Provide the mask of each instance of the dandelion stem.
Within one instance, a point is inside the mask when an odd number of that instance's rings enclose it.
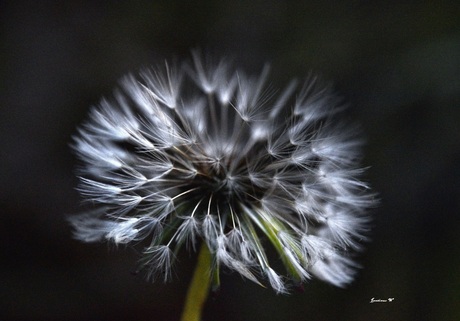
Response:
[[[181,321],[201,321],[201,317],[202,309],[207,298],[211,281],[210,273],[211,261],[211,255],[207,245],[203,242],[200,251],[194,274],[186,297],[185,306],[181,319]]]

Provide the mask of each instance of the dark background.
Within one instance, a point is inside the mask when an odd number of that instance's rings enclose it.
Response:
[[[1,22],[0,169],[0,320],[178,320],[193,267],[193,258],[184,256],[177,266],[175,282],[167,284],[151,284],[130,273],[135,269],[137,254],[130,248],[113,249],[105,244],[83,244],[73,240],[65,217],[80,210],[74,172],[76,162],[68,146],[77,125],[84,119],[89,107],[110,93],[119,78],[126,73],[174,57],[180,60],[190,57],[190,49],[199,47],[218,56],[230,56],[247,71],[258,72],[266,62],[272,63],[272,84],[282,86],[292,77],[302,77],[312,70],[333,81],[337,90],[350,101],[352,114],[362,125],[367,137],[365,166],[371,166],[366,176],[383,200],[374,214],[373,241],[360,260],[364,267],[356,281],[347,289],[339,289],[315,280],[305,285],[305,292],[282,297],[231,274],[224,276],[220,295],[206,304],[204,320],[460,320],[460,225],[458,220],[460,204],[460,7],[457,1],[313,1],[309,2],[253,1],[119,1],[72,1],[3,1],[0,7]],[[384,299],[395,297],[392,303],[369,303],[371,298]]]

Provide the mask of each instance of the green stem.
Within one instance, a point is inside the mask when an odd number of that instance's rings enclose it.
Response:
[[[184,310],[180,321],[201,321],[201,317],[202,309],[207,298],[209,291],[211,280],[210,274],[211,262],[211,254],[206,244],[203,241],[200,251],[196,267],[186,298]]]

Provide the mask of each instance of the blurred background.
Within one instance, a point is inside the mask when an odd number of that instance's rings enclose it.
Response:
[[[203,320],[243,321],[296,320],[460,320],[460,183],[460,5],[458,1],[211,1],[191,2],[174,0],[164,1],[19,1],[1,2],[0,102],[0,320],[178,320],[194,263],[193,257],[184,256],[177,266],[175,281],[168,284],[150,284],[134,273],[138,254],[130,247],[115,249],[104,244],[82,244],[72,239],[66,216],[81,210],[74,172],[76,161],[68,146],[77,125],[86,117],[89,107],[110,94],[120,76],[170,58],[189,59],[191,48],[201,48],[217,57],[230,56],[247,72],[258,72],[266,62],[272,64],[272,85],[282,87],[292,77],[302,77],[313,71],[334,82],[335,88],[350,102],[352,115],[362,125],[367,138],[365,166],[370,166],[366,176],[382,200],[374,215],[373,241],[359,260],[364,267],[356,281],[348,289],[339,289],[315,280],[305,284],[305,292],[281,296],[232,274],[223,275],[221,294],[207,302]],[[391,303],[370,303],[371,299],[395,298]]]

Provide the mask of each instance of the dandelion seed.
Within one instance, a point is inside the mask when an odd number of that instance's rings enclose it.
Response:
[[[151,279],[170,280],[176,254],[184,245],[188,251],[194,251],[197,244],[204,244],[211,256],[209,269],[216,289],[219,284],[219,274],[222,268],[232,270],[259,284],[267,284],[279,293],[288,292],[290,282],[297,285],[313,276],[341,287],[353,280],[357,266],[351,257],[359,249],[366,238],[368,219],[364,212],[376,203],[368,185],[360,180],[363,170],[358,167],[360,141],[339,119],[342,107],[330,88],[323,86],[311,75],[296,95],[299,81],[293,81],[277,94],[266,89],[269,67],[264,68],[259,77],[251,77],[240,71],[230,72],[230,66],[222,60],[216,65],[203,62],[198,52],[193,52],[193,62],[178,68],[167,63],[164,68],[146,70],[139,75],[125,77],[113,100],[104,100],[90,112],[90,118],[79,130],[74,139],[73,147],[82,163],[79,191],[85,199],[95,204],[96,210],[71,219],[77,239],[87,242],[107,240],[116,244],[124,244],[146,240],[142,263]],[[270,246],[278,253],[283,269],[266,254]]]

